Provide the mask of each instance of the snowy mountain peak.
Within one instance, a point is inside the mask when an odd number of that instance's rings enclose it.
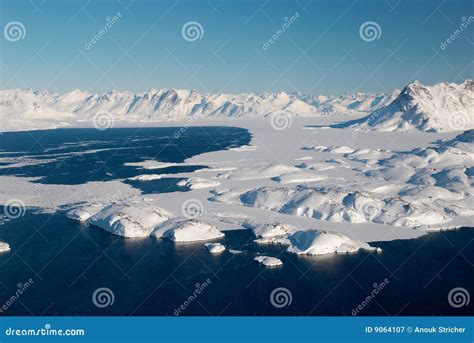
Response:
[[[473,80],[469,79],[460,84],[452,83],[439,83],[432,86],[425,86],[419,81],[414,81],[406,86],[395,100],[381,111],[376,111],[365,118],[362,122],[362,126],[374,129],[386,131],[408,131],[414,129],[424,131],[458,131],[472,129],[474,126],[474,91]]]

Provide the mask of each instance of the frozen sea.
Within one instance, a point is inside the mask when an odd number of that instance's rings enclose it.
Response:
[[[182,244],[149,237],[141,239],[125,239],[111,235],[100,229],[66,219],[63,209],[51,214],[29,208],[24,215],[16,219],[3,221],[0,226],[0,240],[8,242],[13,250],[0,255],[0,303],[9,305],[0,315],[312,315],[353,315],[355,308],[364,303],[357,315],[472,315],[472,303],[457,309],[448,304],[448,294],[452,288],[463,286],[474,276],[474,230],[463,229],[433,233],[415,239],[370,243],[383,249],[379,254],[362,251],[348,255],[302,256],[287,253],[284,245],[255,245],[253,233],[245,230],[227,231],[225,238],[219,239],[228,249],[219,255],[210,255],[202,243]],[[191,171],[207,167],[202,165],[171,166],[157,171],[124,165],[155,159],[162,162],[179,163],[190,157],[207,152],[241,146],[249,143],[251,136],[247,130],[229,127],[192,127],[182,131],[176,128],[110,129],[104,132],[93,129],[70,129],[9,133],[0,136],[0,151],[4,160],[0,175],[37,178],[35,183],[67,185],[124,179],[138,175],[162,173],[171,175],[152,181],[124,181],[144,193],[182,191],[171,174]],[[258,255],[276,256],[283,261],[283,266],[266,269],[253,260]],[[93,300],[94,291],[106,287],[111,297],[106,306],[97,306]],[[275,289],[284,289],[283,303],[276,301],[272,294]],[[12,302],[11,297],[31,279],[31,285]],[[382,283],[384,287],[367,302],[367,296]]]

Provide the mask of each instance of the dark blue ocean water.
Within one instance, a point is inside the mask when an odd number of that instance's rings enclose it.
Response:
[[[124,165],[124,164],[149,160],[157,160],[164,162],[179,163],[190,157],[207,152],[216,151],[248,144],[251,138],[250,133],[245,129],[230,127],[190,127],[184,130],[172,128],[120,128],[101,131],[94,129],[66,129],[5,133],[0,136],[0,157],[19,157],[37,160],[36,164],[23,165],[0,169],[0,175],[10,175],[26,177],[40,177],[37,182],[45,184],[80,184],[92,181],[103,181],[126,178],[144,174],[156,174],[157,170],[149,170]],[[206,166],[175,166],[159,170],[163,174],[189,172]],[[160,187],[162,180],[155,183]]]
[[[67,219],[61,211],[52,215],[29,209],[23,217],[0,224],[0,239],[11,244],[12,252],[0,254],[0,307],[9,304],[0,315],[176,315],[185,315],[352,315],[354,308],[366,301],[359,315],[468,315],[473,313],[473,303],[456,309],[448,304],[448,294],[452,288],[462,287],[474,295],[474,248],[474,229],[465,229],[429,234],[417,239],[378,243],[383,250],[381,254],[362,252],[346,255],[330,255],[321,257],[299,256],[285,252],[285,247],[276,245],[255,245],[249,231],[229,231],[221,241],[229,248],[241,251],[238,255],[228,251],[216,256],[210,255],[201,243],[179,244],[153,238],[125,239],[111,235],[97,228],[85,226]],[[36,159],[56,158],[40,165],[2,169],[1,174],[40,177],[39,183],[81,183],[90,180],[106,180],[144,174],[135,168],[123,167],[123,163],[155,159],[167,162],[179,162],[195,154],[247,144],[250,138],[246,130],[231,128],[193,128],[177,139],[173,135],[176,129],[115,129],[102,132],[95,130],[60,130],[0,135],[0,147],[6,156],[26,156]],[[265,269],[252,260],[258,253],[278,257],[285,263],[281,268]],[[113,295],[113,303],[103,308],[97,307],[92,300],[94,291],[107,287]],[[284,287],[292,299],[285,307],[275,307],[270,300],[272,290]],[[137,185],[147,192],[165,190],[176,180],[167,180],[168,184]],[[383,281],[386,286],[367,303],[367,296]],[[33,283],[12,302],[12,296],[31,279]],[[93,154],[64,154],[108,147]],[[196,289],[203,289],[196,296]],[[106,168],[100,165],[106,160]]]

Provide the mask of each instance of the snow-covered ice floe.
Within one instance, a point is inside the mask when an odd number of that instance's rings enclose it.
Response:
[[[9,244],[8,244],[4,242],[0,241],[0,253],[5,252],[11,251],[10,250],[10,248]]]
[[[211,254],[217,254],[222,252],[226,250],[225,246],[219,243],[206,243],[205,246]]]
[[[193,177],[191,178],[187,178],[183,180],[177,182],[177,186],[185,187],[192,190],[197,189],[213,187],[221,185],[220,184],[220,182],[211,180],[205,178],[197,177]]]
[[[167,168],[175,166],[180,164],[174,163],[162,162],[154,160],[145,160],[147,161],[137,162],[130,162],[123,164],[126,166],[132,167],[136,167],[148,170],[160,169]]]
[[[262,265],[266,267],[275,267],[283,265],[282,261],[279,259],[274,257],[264,256],[258,256],[253,259],[258,262]]]

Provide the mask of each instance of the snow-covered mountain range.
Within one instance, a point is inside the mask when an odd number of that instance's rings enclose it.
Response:
[[[424,131],[457,131],[474,129],[474,82],[471,78],[461,84],[449,83],[439,83],[432,86],[424,86],[419,81],[415,81],[406,86],[395,100],[387,106],[380,108],[361,120],[359,124],[363,127],[384,131],[409,131],[414,129]]]
[[[6,89],[0,91],[0,106],[2,121],[0,130],[7,131],[60,126],[80,121],[90,121],[99,112],[107,112],[112,114],[115,120],[130,122],[149,122],[167,120],[177,120],[193,116],[200,117],[222,117],[263,116],[276,112],[283,112],[291,115],[302,116],[325,115],[335,113],[346,115],[366,114],[390,103],[398,95],[399,91],[386,94],[360,93],[337,96],[315,96],[281,92],[257,94],[253,93],[231,94],[220,93],[214,94],[201,93],[195,90],[153,89],[143,93],[113,91],[101,94],[89,93],[78,90],[63,94],[41,91]]]
[[[338,96],[319,96],[280,92],[259,94],[253,93],[229,94],[225,93],[207,94],[194,90],[154,89],[141,93],[135,93],[124,91],[111,91],[107,93],[90,93],[77,90],[62,94],[45,91],[6,89],[0,90],[0,131],[11,131],[39,129],[68,126],[81,126],[88,122],[92,122],[99,113],[107,113],[116,121],[127,123],[152,122],[184,119],[194,117],[228,118],[241,117],[261,117],[277,112],[295,116],[316,116],[336,114],[351,116],[368,115],[355,122],[359,127],[387,131],[406,131],[414,129],[425,131],[456,131],[472,129],[474,124],[474,80],[466,80],[463,84],[441,83],[431,86],[424,86],[418,81],[412,82],[401,91],[395,90],[389,93],[376,94],[372,93],[348,93]]]

